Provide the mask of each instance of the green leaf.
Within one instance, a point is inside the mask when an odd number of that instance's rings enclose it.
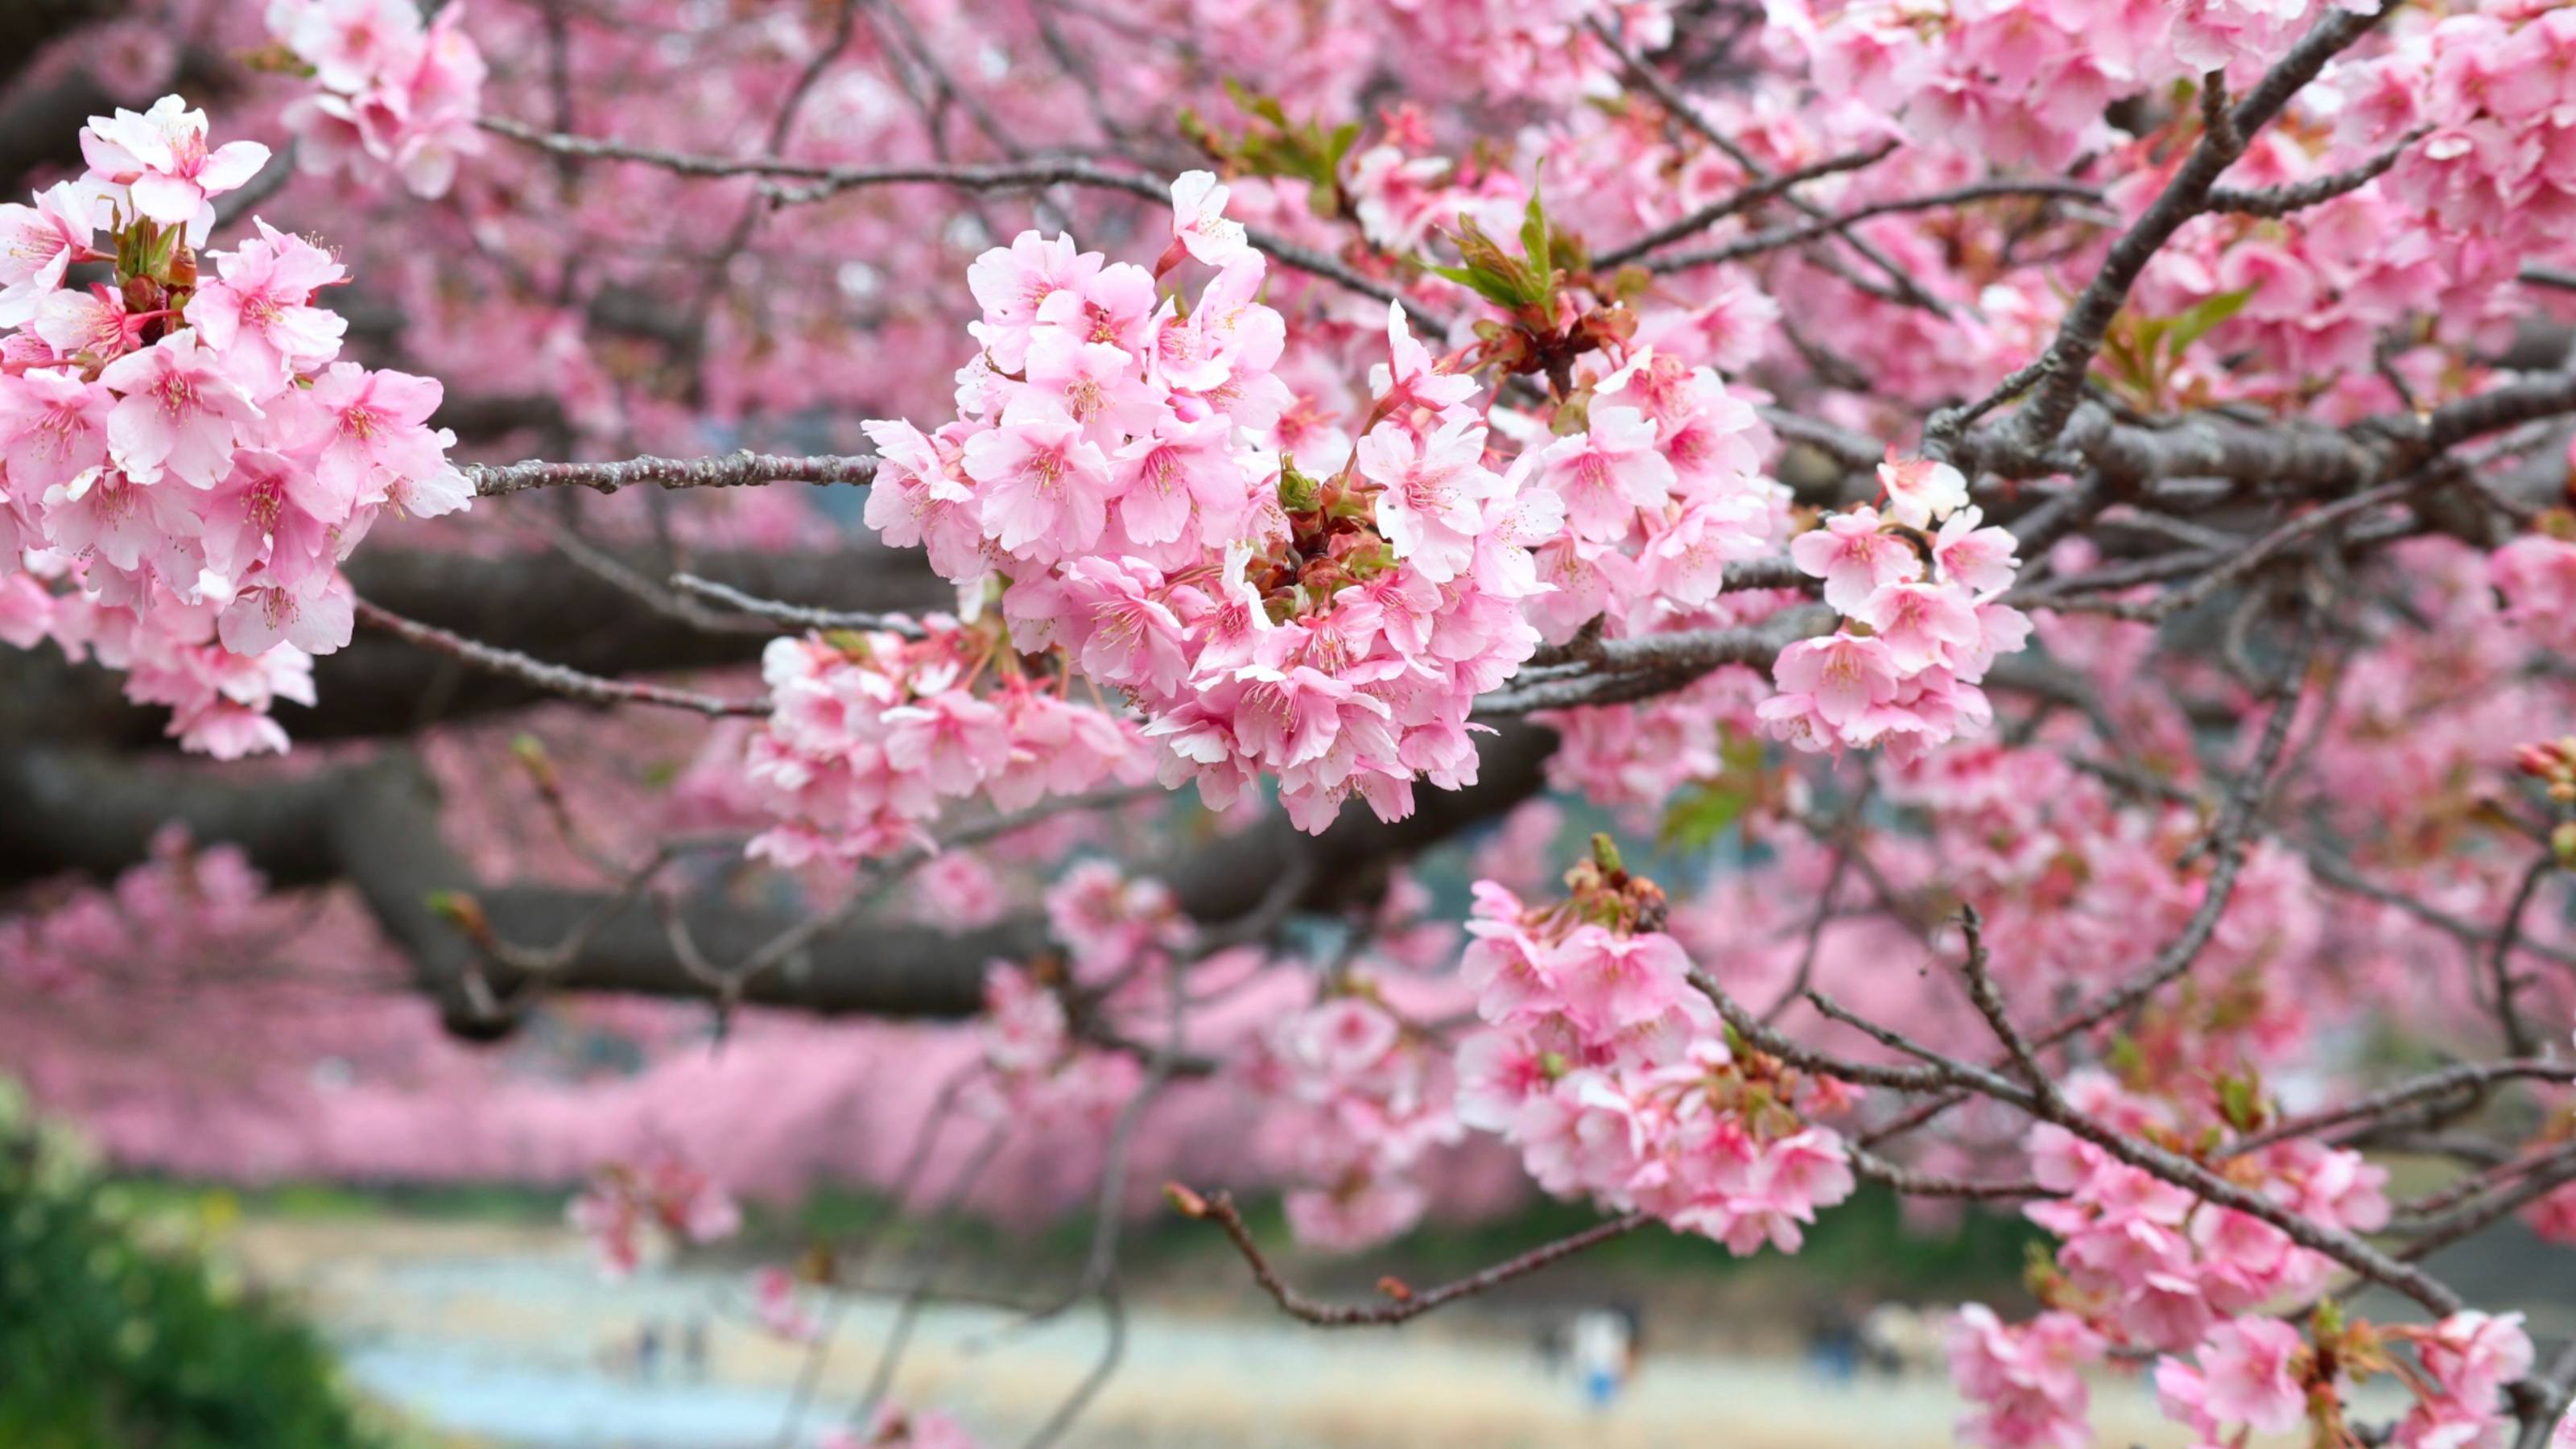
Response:
[[[1456,268],[1434,267],[1429,270],[1469,287],[1499,305],[1515,310],[1543,306],[1553,297],[1554,283],[1552,271],[1534,268],[1525,257],[1511,256],[1471,216],[1461,213],[1455,237],[1464,265]]]
[[[1298,178],[1314,188],[1308,204],[1319,216],[1330,218],[1338,213],[1337,182],[1339,163],[1361,133],[1358,123],[1347,123],[1328,132],[1320,123],[1294,124],[1280,99],[1258,93],[1230,78],[1224,84],[1237,110],[1254,122],[1238,137],[1228,138],[1194,112],[1184,112],[1176,123],[1181,134],[1217,160],[1230,174]]]
[[[2263,1119],[2259,1083],[2250,1076],[2226,1075],[2218,1080],[2220,1110],[2224,1121],[2241,1132],[2253,1131]]]
[[[1294,463],[1293,455],[1283,456],[1277,495],[1283,510],[1291,515],[1310,512],[1321,506],[1321,485],[1314,479],[1300,471]]]
[[[2177,356],[2210,331],[2238,313],[2260,288],[2245,288],[2208,297],[2172,319],[2166,339],[2172,354]]]
[[[1760,796],[1765,752],[1761,739],[1722,727],[1717,740],[1720,769],[1717,775],[1687,782],[1668,808],[1659,833],[1660,843],[1667,848],[1690,850],[1704,848],[1729,829]]]
[[[1668,806],[1659,831],[1659,844],[1668,849],[1695,850],[1707,847],[1738,820],[1752,801],[1750,790],[1722,780],[1697,780],[1685,786]]]
[[[1520,236],[1524,255],[1532,269],[1544,277],[1553,270],[1549,225],[1544,211],[1541,184],[1534,182],[1532,195],[1525,209],[1525,217]]]
[[[1338,127],[1331,133],[1327,150],[1328,159],[1337,173],[1339,164],[1347,155],[1361,133],[1362,127],[1355,120]]]

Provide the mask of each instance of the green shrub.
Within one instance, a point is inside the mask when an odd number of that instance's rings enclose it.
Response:
[[[83,1149],[68,1133],[35,1120],[15,1086],[0,1079],[0,1445],[26,1449],[375,1449],[381,1443],[337,1384],[333,1359],[312,1330],[283,1308],[212,1269],[194,1249],[186,1226],[138,1215],[125,1191],[100,1180]]]

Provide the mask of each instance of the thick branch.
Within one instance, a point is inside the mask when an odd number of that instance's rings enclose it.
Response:
[[[2148,210],[2113,244],[2101,267],[2067,315],[2039,366],[2038,392],[2015,419],[2019,436],[2029,447],[2044,447],[2061,432],[2078,399],[2083,379],[2112,322],[2150,260],[2186,222],[2210,209],[2210,195],[2219,177],[2243,154],[2250,137],[2265,125],[2340,52],[2376,24],[2379,16],[2332,7],[2241,103],[2226,107],[2220,75],[2204,78],[2205,128],[2199,144]]]
[[[692,957],[740,962],[808,921],[804,912],[743,905],[716,893],[678,906],[679,934],[633,893],[524,886],[485,887],[440,840],[436,788],[407,755],[295,778],[260,778],[138,761],[95,750],[27,747],[0,752],[0,868],[16,879],[71,869],[104,877],[148,859],[149,840],[164,823],[182,823],[199,843],[234,842],[280,886],[351,881],[392,940],[412,958],[416,982],[439,1001],[451,1030],[486,1037],[508,1028],[485,1004],[515,997],[533,978],[493,960],[429,903],[438,896],[470,896],[496,939],[541,949],[577,938],[578,948],[542,974],[545,988],[703,999],[716,993]],[[1553,734],[1515,723],[1484,741],[1479,784],[1456,792],[1423,790],[1414,816],[1389,825],[1355,802],[1323,836],[1301,834],[1280,814],[1231,837],[1198,843],[1159,870],[1185,915],[1216,927],[1261,909],[1282,877],[1302,877],[1294,908],[1325,913],[1372,905],[1400,861],[1539,792]],[[815,934],[777,968],[744,979],[739,1000],[827,1014],[956,1017],[980,1010],[985,967],[994,960],[1025,960],[1048,947],[1045,918],[1031,914],[962,936],[863,917]]]
[[[495,497],[535,488],[560,486],[583,487],[607,496],[627,487],[649,484],[668,490],[754,486],[777,482],[801,482],[818,485],[872,483],[878,463],[873,456],[780,456],[756,454],[747,450],[719,457],[698,459],[643,457],[608,463],[557,463],[530,461],[506,465],[465,465],[462,469],[480,496]]]

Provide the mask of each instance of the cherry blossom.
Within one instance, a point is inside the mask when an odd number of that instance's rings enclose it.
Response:
[[[199,236],[214,218],[209,198],[245,185],[269,159],[268,147],[252,141],[236,141],[208,150],[206,113],[187,109],[182,98],[165,95],[143,114],[119,108],[112,117],[93,117],[81,136],[83,154],[99,182],[125,188],[136,214],[165,226],[185,228]]]
[[[206,119],[169,96],[144,113],[122,112],[82,133],[93,171],[9,213],[20,264],[8,277],[9,314],[26,326],[10,338],[0,388],[0,544],[8,545],[12,597],[46,602],[21,616],[71,655],[125,668],[131,697],[173,708],[172,731],[186,746],[229,758],[288,745],[265,711],[276,698],[312,703],[309,658],[347,643],[355,606],[336,568],[386,504],[425,517],[464,508],[472,489],[444,456],[453,434],[423,426],[441,398],[437,383],[335,361],[346,322],[315,302],[346,270],[323,249],[254,219],[256,234],[201,276],[188,241],[211,215],[204,198],[240,184],[267,154],[248,142],[206,151]],[[118,286],[67,290],[66,263],[96,257],[91,221],[114,227]]]

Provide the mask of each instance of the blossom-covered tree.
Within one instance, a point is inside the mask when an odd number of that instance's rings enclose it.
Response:
[[[805,1160],[847,1150],[907,1194],[1100,1206],[1078,1295],[1117,1311],[1120,1214],[1165,1177],[1288,1312],[1322,1325],[1398,1323],[1633,1230],[1785,1253],[1859,1184],[2024,1216],[2048,1236],[2033,1318],[1964,1309],[1951,1344],[1970,1443],[2082,1446],[2090,1377],[2134,1368],[2198,1441],[2309,1426],[2321,1444],[2539,1445],[2568,1403],[2576,1367],[2427,1271],[2434,1250],[2510,1220],[2576,1241],[2576,725],[2566,653],[2576,641],[2576,10],[2541,0],[1422,0],[1408,5],[645,0],[132,0],[0,17],[0,167],[28,196],[0,225],[0,866],[0,1058],[144,1160],[403,1167],[394,1130],[440,1093],[528,1101],[400,1005],[425,1000],[454,1037],[673,1030],[634,999],[701,1000],[771,1076],[719,1129]],[[1323,1304],[1284,1280],[1218,1186],[1278,1188],[1302,1240],[1357,1251],[1492,1187],[1497,1174],[1601,1209],[1600,1225],[1449,1285]],[[471,1169],[547,1173],[613,1155],[574,1209],[614,1264],[731,1226],[731,1197],[639,1107],[616,1142],[533,1108]],[[856,1290],[831,1261],[757,1281],[757,1316],[787,1338],[824,1336],[813,1295]],[[258,1102],[260,1128],[156,1127],[152,1102],[219,1071]],[[945,1418],[873,1404],[851,1443],[959,1443]],[[1475,860],[1471,907],[1407,869],[1453,844]],[[2395,1423],[2352,1422],[2347,1391],[2377,1375],[2407,1391]],[[836,1148],[831,1092],[866,1096],[878,1141]],[[2446,1164],[2441,1186],[2393,1198],[2384,1155]],[[2368,1284],[2420,1311],[2380,1323],[2350,1303]],[[851,1078],[854,1043],[901,1065]]]

